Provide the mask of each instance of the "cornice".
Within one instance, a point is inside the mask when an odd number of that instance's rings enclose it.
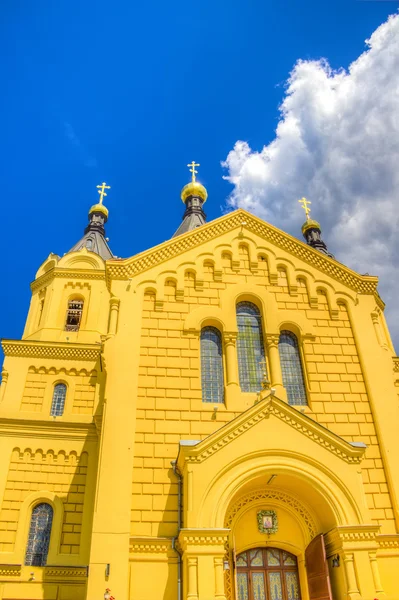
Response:
[[[153,538],[132,536],[130,539],[130,553],[144,554],[153,553],[159,554],[164,554],[172,549],[172,543],[171,539],[165,538]]]
[[[234,440],[249,430],[260,421],[273,415],[343,460],[348,463],[359,464],[365,451],[365,447],[354,447],[343,439],[304,414],[300,412],[275,396],[269,395],[237,417],[229,423],[194,446],[179,445],[179,459],[182,454],[182,460],[191,463],[201,463],[229,444]]]
[[[100,355],[101,350],[101,346],[96,344],[73,344],[65,342],[45,342],[21,340],[12,340],[2,339],[2,346],[5,356],[13,357],[32,358],[42,358],[68,360],[89,361],[96,361]]]
[[[377,540],[380,549],[399,549],[399,534],[382,534],[377,536]]]
[[[325,535],[325,539],[327,556],[330,556],[340,550],[350,550],[361,549],[376,550],[378,547],[378,542],[380,527],[379,525],[369,525],[365,525],[343,526],[339,526],[330,531]]]
[[[331,277],[359,293],[377,295],[378,277],[359,275],[344,265],[312,248],[306,244],[242,209],[239,209],[191,231],[165,242],[153,248],[128,259],[120,260],[107,260],[106,265],[107,280],[128,279],[200,245],[237,228],[243,228],[291,254],[327,274]],[[244,218],[246,225],[241,225]]]
[[[33,420],[10,418],[0,417],[0,435],[7,437],[20,437],[40,439],[64,439],[80,441],[95,441],[98,439],[96,427],[93,422],[87,423],[83,423],[69,422],[53,420],[49,421],[41,420]]]
[[[43,287],[47,286],[50,281],[55,278],[80,279],[101,280],[105,280],[106,275],[104,270],[95,269],[97,270],[89,269],[76,270],[65,268],[61,268],[57,267],[52,269],[35,280],[30,285],[32,292]]]
[[[12,564],[0,564],[0,577],[18,577],[21,575],[22,565]]]
[[[189,546],[216,546],[224,552],[224,546],[229,537],[230,529],[181,529],[178,538],[179,545],[185,552]]]
[[[45,566],[44,573],[45,577],[53,577],[57,578],[64,577],[68,578],[72,577],[77,578],[88,578],[88,567],[86,566],[81,567],[69,566]]]

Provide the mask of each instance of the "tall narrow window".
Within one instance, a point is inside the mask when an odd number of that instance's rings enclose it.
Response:
[[[63,414],[64,410],[66,395],[67,386],[63,383],[59,383],[54,386],[52,402],[50,416],[60,416]]]
[[[288,401],[292,405],[307,405],[307,400],[301,361],[297,338],[291,331],[281,331],[279,341],[279,350],[282,374],[283,384],[287,391]]]
[[[215,327],[206,327],[201,330],[201,337],[200,341],[201,347],[201,372],[202,398],[203,402],[220,403],[224,402],[224,379],[223,370],[222,347],[221,334]]]
[[[237,325],[238,329],[237,346],[239,375],[240,387],[243,392],[258,392],[261,388],[261,384],[265,367],[265,356],[260,312],[256,306],[249,302],[241,302],[237,304]]]
[[[68,331],[78,331],[80,327],[83,309],[83,300],[75,300],[77,299],[68,301],[68,306],[66,319],[65,330]]]
[[[25,565],[32,566],[45,566],[46,564],[49,547],[53,514],[53,510],[50,504],[42,503],[34,507],[32,513],[28,540],[25,559]]]

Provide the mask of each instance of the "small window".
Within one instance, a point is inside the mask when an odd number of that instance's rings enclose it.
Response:
[[[307,400],[302,366],[297,338],[291,331],[281,331],[279,341],[279,350],[282,374],[283,384],[287,391],[288,401],[290,405],[307,405]]]
[[[223,403],[224,399],[224,379],[223,368],[222,347],[221,334],[215,327],[206,327],[201,330],[201,338],[200,342],[201,350],[201,373],[202,395],[202,401],[212,403]]]
[[[89,238],[86,243],[86,247],[88,250],[92,250],[93,244],[93,240]]]
[[[64,409],[66,396],[67,386],[63,383],[59,383],[54,386],[52,402],[50,416],[62,416]]]
[[[25,560],[25,565],[32,566],[45,566],[47,561],[53,516],[53,510],[50,504],[42,503],[34,507],[32,513],[27,546]]]
[[[74,331],[79,331],[82,316],[83,308],[83,300],[72,300],[68,302],[68,307],[66,321],[65,330],[73,332]]]
[[[237,325],[238,329],[237,346],[239,378],[241,390],[244,392],[258,392],[261,388],[261,383],[264,375],[265,365],[265,357],[262,328],[261,317],[259,310],[255,305],[249,302],[241,302],[237,304]]]

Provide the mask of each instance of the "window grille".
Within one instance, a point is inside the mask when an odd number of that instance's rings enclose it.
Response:
[[[36,505],[32,512],[29,534],[25,559],[25,565],[32,566],[45,566],[46,564],[49,547],[53,515],[53,509],[48,503],[43,503]]]
[[[63,414],[64,410],[66,396],[67,386],[63,383],[59,383],[54,386],[52,402],[50,416],[60,416]]]
[[[258,392],[261,388],[261,383],[264,375],[265,365],[265,355],[260,312],[256,306],[249,302],[241,302],[237,304],[237,324],[238,330],[237,345],[238,363],[240,387],[243,392]]]
[[[215,327],[206,327],[201,330],[200,348],[201,346],[201,370],[202,402],[223,403],[224,399],[224,378],[223,369],[222,346],[221,334]]]
[[[68,302],[68,307],[66,320],[65,331],[78,331],[80,327],[82,314],[83,310],[83,300],[73,300]]]
[[[281,368],[282,372],[283,384],[287,391],[288,401],[290,405],[307,405],[307,400],[302,367],[298,343],[296,336],[291,331],[281,331],[279,341],[279,349]]]

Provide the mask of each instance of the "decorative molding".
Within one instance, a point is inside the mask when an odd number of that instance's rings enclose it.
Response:
[[[248,409],[229,423],[194,446],[180,446],[180,451],[183,455],[186,462],[191,463],[201,463],[253,427],[260,421],[273,415],[343,460],[350,464],[359,464],[363,457],[366,447],[354,447],[343,439],[304,414],[274,396],[269,395]]]
[[[380,549],[399,549],[399,534],[382,534],[377,536],[377,541]]]
[[[266,344],[267,348],[278,348],[279,343],[280,335],[279,333],[274,334],[270,333],[266,333],[268,334],[265,334]]]
[[[102,280],[106,280],[105,270],[86,270],[76,271],[65,268],[54,268],[39,277],[30,284],[31,290],[33,292],[41,288],[45,287],[55,278],[79,279]]]
[[[97,377],[98,373],[95,369],[81,369],[73,368],[69,369],[62,367],[59,368],[42,366],[38,367],[31,365],[28,370],[28,374],[47,374],[54,375],[63,374],[67,376],[92,377]]]
[[[0,564],[0,577],[18,577],[21,575],[22,565],[6,564]]]
[[[225,523],[225,528],[232,529],[232,524],[239,512],[249,504],[259,500],[267,502],[277,502],[285,504],[292,508],[304,522],[308,530],[310,539],[315,537],[317,530],[316,525],[311,515],[301,502],[287,493],[276,489],[271,489],[269,490],[262,488],[247,494],[238,499],[229,510],[226,516]]]
[[[317,251],[306,244],[283,232],[242,209],[239,209],[210,223],[164,243],[128,259],[122,260],[107,260],[106,265],[107,279],[128,279],[166,261],[235,229],[242,228],[242,219],[246,222],[245,229],[302,260],[359,293],[376,295],[378,278],[370,276],[363,276],[356,273],[345,266]]]
[[[60,439],[80,441],[96,441],[98,438],[95,425],[92,420],[86,423],[82,422],[68,422],[55,419],[50,416],[48,422],[40,419],[32,419],[28,420],[25,413],[23,418],[0,418],[0,434],[9,437],[19,437],[41,439]],[[83,416],[79,415],[80,419]]]
[[[393,357],[393,372],[395,373],[399,373],[399,357]]]
[[[165,554],[172,549],[172,543],[171,539],[165,538],[157,538],[135,537],[130,537],[129,552],[131,553],[144,554],[150,553]]]
[[[89,567],[87,566],[80,567],[70,566],[45,566],[44,573],[45,577],[72,577],[87,578],[88,576]]]
[[[6,340],[2,339],[2,347],[5,355],[11,357],[54,359],[68,360],[95,361],[99,358],[101,350],[101,346],[96,344],[73,344],[65,342],[53,342],[49,343],[24,340]]]
[[[187,550],[188,546],[217,546],[223,555],[225,551],[225,546],[230,530],[228,529],[181,529],[178,537],[179,544],[183,551]]]
[[[378,536],[380,529],[380,525],[369,525],[339,526],[326,533],[325,538],[327,557],[330,557],[338,551],[345,550],[343,551],[361,549],[376,550],[378,547]]]

